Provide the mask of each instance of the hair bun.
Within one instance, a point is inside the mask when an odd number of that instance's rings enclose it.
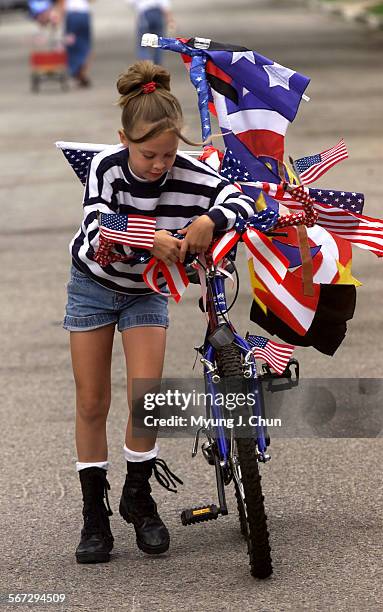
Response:
[[[117,82],[117,89],[121,96],[119,102],[120,107],[124,107],[130,99],[142,92],[142,86],[153,81],[156,85],[156,88],[170,91],[170,74],[166,69],[148,60],[143,60],[137,62],[128,68],[126,72],[121,74]]]

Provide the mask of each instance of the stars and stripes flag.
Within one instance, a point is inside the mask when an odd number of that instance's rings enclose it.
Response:
[[[247,335],[246,339],[249,344],[256,359],[263,360],[279,374],[283,374],[295,348],[295,346],[288,344],[280,344],[261,336],[251,335]]]
[[[362,214],[364,205],[364,194],[362,193],[354,192],[338,191],[326,189],[320,189],[308,188],[309,194],[316,202],[320,202],[324,204],[357,213],[358,214]]]
[[[283,183],[272,183],[257,181],[252,181],[250,173],[242,161],[234,156],[233,151],[227,149],[223,157],[220,174],[226,178],[232,183],[239,182],[245,192],[252,196],[253,194],[249,192],[249,188],[254,188],[261,189],[270,196],[278,200],[291,200],[291,196],[289,192],[285,190]],[[358,214],[362,214],[365,200],[363,193],[357,192],[339,191],[332,189],[321,189],[305,187],[305,192],[317,202],[321,202],[328,205],[354,212]]]
[[[322,203],[333,207],[338,208],[359,214],[363,212],[365,198],[363,193],[353,192],[338,191],[326,189],[316,189],[303,186],[304,190],[310,197],[314,199],[316,203]],[[287,191],[282,183],[279,184],[255,181],[249,184],[255,187],[261,189],[268,195],[277,200],[284,201],[290,201],[293,199],[291,193]],[[242,184],[239,178],[239,184]],[[288,202],[286,205],[291,206]]]
[[[318,215],[317,223],[325,229],[350,242],[357,247],[373,252],[379,257],[383,257],[383,221],[375,218],[355,213],[353,211],[335,207],[324,203],[315,201],[314,208]],[[290,210],[302,210],[302,203],[291,200],[285,203]],[[305,190],[309,190],[306,186]]]
[[[301,184],[307,185],[312,183],[319,178],[334,166],[341,161],[349,157],[344,140],[342,138],[336,145],[318,154],[305,157],[294,160],[294,169],[298,172]]]
[[[139,215],[124,215],[120,214],[98,213],[100,236],[113,243],[125,245],[137,248],[149,249],[153,247],[156,224],[156,218]]]
[[[229,47],[215,48],[211,46],[206,52],[210,60],[207,64],[207,72],[219,123],[226,146],[234,152],[236,157],[242,159],[251,174],[261,180],[267,180],[266,176],[272,174],[278,178],[283,170],[284,142],[286,132],[289,125],[295,118],[301,101],[310,79],[305,76],[255,52],[247,49],[231,51]],[[259,162],[255,168],[254,158]]]
[[[181,53],[199,96],[199,102],[216,114],[227,148],[232,149],[238,158],[243,159],[250,173],[260,180],[273,181],[283,172],[284,137],[289,123],[293,121],[310,80],[309,78],[253,51],[240,46],[226,45],[208,40],[192,39],[175,40],[159,37],[159,46]],[[201,118],[205,124],[207,112],[202,113],[200,104]],[[202,98],[201,91],[205,92]]]
[[[104,144],[86,143],[72,142],[58,141],[55,146],[59,148],[81,182],[85,187],[89,166],[91,161],[96,154],[105,149],[108,145]]]

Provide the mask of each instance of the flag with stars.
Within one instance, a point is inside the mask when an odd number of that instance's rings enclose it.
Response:
[[[299,174],[300,181],[303,185],[307,185],[313,183],[334,166],[348,157],[348,152],[344,141],[342,138],[337,144],[329,149],[317,154],[301,158],[294,160],[294,168]]]
[[[263,183],[255,184],[252,180],[252,176],[248,169],[240,159],[236,157],[231,149],[226,149],[225,153],[222,160],[221,168],[219,173],[232,183],[240,182],[242,191],[256,202],[263,188]],[[274,211],[278,211],[278,204],[274,198],[264,193],[264,200],[266,207]],[[261,168],[261,172],[263,172],[265,168]]]
[[[230,45],[220,45],[221,49],[214,50],[211,44],[206,53],[215,66],[237,84],[237,93],[246,95],[247,92],[256,96],[260,104],[276,112],[290,122],[294,120],[304,93],[310,81],[308,77],[282,65],[252,50],[230,50]]]
[[[355,212],[353,208],[340,207],[316,200],[314,202],[314,208],[318,216],[317,223],[330,232],[358,247],[370,251],[379,257],[383,257],[383,221],[379,219],[363,215]],[[300,211],[302,208],[302,203],[293,199],[285,202],[289,209],[293,211]],[[313,190],[302,186],[301,187],[306,193],[310,192],[310,196],[314,197]],[[361,199],[362,194],[358,194],[354,191],[356,200]],[[346,197],[346,202],[348,207],[352,202],[347,202],[351,198]]]
[[[71,166],[76,175],[85,187],[89,166],[91,161],[96,154],[105,149],[108,145],[104,144],[82,143],[58,141],[55,146],[60,149]]]
[[[338,191],[332,190],[308,188],[309,194],[316,202],[320,202],[327,205],[347,210],[352,211],[358,214],[362,214],[364,205],[364,193]]]
[[[289,125],[295,118],[301,101],[310,79],[251,50],[231,50],[222,44],[220,49],[211,45],[206,52],[210,60],[207,64],[207,73],[221,130],[222,130],[226,147],[232,149],[236,156],[244,161],[254,180],[268,181],[287,180],[286,171],[283,164],[285,135]],[[254,164],[254,158],[258,163]]]
[[[221,165],[220,174],[226,178],[232,183],[239,181],[252,181],[251,176],[249,172],[246,167],[239,158],[236,158],[231,150],[227,149],[225,152]]]
[[[294,120],[310,79],[263,56],[254,51],[234,45],[226,45],[203,39],[176,40],[159,37],[159,46],[181,53],[197,91],[202,122],[203,134],[207,133],[206,109],[208,108],[216,114],[224,139],[226,148],[232,149],[237,157],[243,159],[253,180],[276,182],[276,180],[288,180],[283,163],[285,133],[290,122]],[[201,112],[201,103],[205,108],[205,112]]]
[[[99,226],[100,236],[114,243],[126,245],[137,248],[149,249],[153,247],[154,238],[156,226],[156,218],[139,215],[127,215],[119,214],[99,213]]]
[[[288,344],[280,344],[261,336],[247,334],[246,339],[251,348],[256,359],[263,360],[273,369],[279,374],[283,374],[295,348],[295,346]]]

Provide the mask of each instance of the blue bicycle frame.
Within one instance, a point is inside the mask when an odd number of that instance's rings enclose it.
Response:
[[[206,306],[209,324],[203,350],[204,373],[206,384],[206,391],[212,399],[210,408],[213,419],[223,423],[222,405],[215,401],[217,386],[213,379],[216,372],[216,349],[209,339],[216,329],[224,324],[232,333],[233,337],[232,341],[238,348],[243,356],[244,376],[248,383],[248,392],[252,393],[255,401],[252,407],[252,414],[256,419],[255,434],[259,461],[267,460],[265,454],[267,447],[266,438],[267,434],[266,427],[262,422],[264,415],[264,407],[261,383],[258,378],[255,360],[250,346],[245,339],[238,334],[226,314],[228,309],[226,300],[225,283],[226,277],[212,264],[206,272],[209,278],[207,293]],[[215,430],[215,437],[222,465],[226,465],[229,459],[230,449],[223,425],[216,425]]]

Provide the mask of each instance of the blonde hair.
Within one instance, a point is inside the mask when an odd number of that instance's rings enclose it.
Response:
[[[128,139],[135,143],[141,143],[153,137],[166,131],[172,131],[182,140],[186,143],[193,146],[200,146],[201,143],[195,143],[186,138],[181,132],[183,125],[183,116],[180,104],[176,97],[170,92],[170,74],[166,69],[147,60],[141,60],[130,66],[127,71],[119,76],[117,83],[117,89],[120,94],[118,103],[122,110],[122,127]],[[149,131],[139,138],[132,138],[132,131],[138,122],[151,124]],[[145,93],[143,87],[151,82],[155,83],[155,89],[149,93]]]

